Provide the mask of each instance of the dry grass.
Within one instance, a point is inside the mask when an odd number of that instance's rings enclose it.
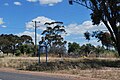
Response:
[[[36,57],[7,57],[3,58],[0,58],[0,67],[4,67],[20,69],[25,70],[40,71],[56,73],[69,74],[81,76],[85,77],[96,78],[112,80],[120,80],[120,59],[116,58],[87,58],[83,59],[85,58],[63,58],[49,57],[48,60],[49,61],[47,65],[46,65],[45,61],[45,57],[42,57],[41,60],[42,63],[39,66],[38,63],[38,58]]]
[[[83,77],[96,78],[102,79],[113,80],[120,80],[120,67],[119,69],[111,68],[113,69],[107,68],[105,69],[98,70],[94,69],[86,70],[74,69],[67,71],[69,70],[64,70],[54,72],[56,73],[69,74],[71,74],[78,75]]]

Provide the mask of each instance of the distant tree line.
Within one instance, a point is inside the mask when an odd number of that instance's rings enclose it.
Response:
[[[8,54],[9,53],[13,53],[13,55],[20,55],[22,53],[23,54],[27,54],[35,52],[34,51],[34,44],[32,38],[30,36],[26,35],[19,36],[11,34],[1,34],[0,37],[0,50],[3,51],[3,52]]]
[[[70,43],[69,41],[68,46],[68,56],[71,57],[69,56],[74,57],[118,57],[118,54],[116,50],[112,49],[110,50],[109,48],[109,50],[102,46],[95,46],[89,43],[90,44],[85,44],[81,46],[77,43],[76,42]]]
[[[99,46],[95,47],[94,45],[90,44],[85,44],[81,46],[77,43],[76,42],[70,43],[68,43],[68,51],[66,48],[66,41],[63,40],[62,36],[56,34],[54,35],[52,34],[48,36],[52,36],[52,38],[46,36],[48,35],[46,31],[46,35],[45,33],[44,35],[46,39],[45,40],[51,39],[51,43],[50,44],[52,45],[48,46],[49,55],[52,54],[53,56],[57,56],[62,57],[62,56],[75,57],[89,57],[90,55],[94,55],[94,57],[101,57],[99,56],[103,57],[100,55],[107,55],[109,54],[114,56],[118,56],[118,55],[115,50],[109,50],[103,47],[104,46]],[[27,55],[34,56],[35,49],[34,48],[34,44],[32,38],[30,36],[26,35],[19,36],[11,34],[1,34],[0,37],[0,50],[5,54],[6,52],[6,54],[10,53],[17,56],[22,55]]]

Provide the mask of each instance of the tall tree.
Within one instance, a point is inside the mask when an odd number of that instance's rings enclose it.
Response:
[[[89,15],[91,15],[91,20],[92,18],[93,25],[99,25],[101,21],[103,22],[110,33],[111,35],[111,37],[114,43],[116,48],[117,48],[119,55],[120,57],[120,0],[69,0],[69,2],[70,4],[77,3],[91,10],[93,12]]]
[[[45,23],[46,26],[47,26],[46,30],[43,31],[42,33],[42,35],[45,35],[45,40],[47,40],[48,44],[51,46],[51,45],[61,45],[67,42],[66,41],[63,41],[63,37],[61,36],[61,33],[66,33],[65,29],[64,29],[64,26],[60,25],[63,24],[62,22],[51,22],[51,23]],[[51,26],[54,26],[54,27],[51,27]],[[54,25],[55,25],[55,26]]]
[[[64,37],[63,39],[62,34],[65,34],[66,32],[64,27],[63,24],[62,26],[63,22],[53,22],[49,23],[47,22],[44,24],[48,27],[45,28],[47,29],[43,31],[42,34],[43,36],[44,34],[45,42],[46,40],[48,45],[49,43],[50,47],[55,46],[53,47],[61,48],[61,46],[63,46],[68,42],[64,41]],[[59,56],[63,55],[61,54],[63,53],[59,53]]]

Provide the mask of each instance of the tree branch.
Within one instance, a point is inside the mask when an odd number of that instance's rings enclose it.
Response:
[[[113,41],[113,43],[114,41],[116,45],[117,42],[115,37],[113,33],[113,32],[107,22],[108,21],[105,21],[102,17],[102,20],[105,25],[109,31],[111,35],[111,37]]]
[[[80,2],[76,1],[72,1],[83,6],[93,11],[94,10],[90,7],[86,5],[79,1]],[[87,4],[87,3],[86,2],[86,4]]]

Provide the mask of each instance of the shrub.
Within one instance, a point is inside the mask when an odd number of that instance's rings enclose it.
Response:
[[[21,52],[20,50],[16,50],[16,51],[15,55],[18,56],[20,56]]]

